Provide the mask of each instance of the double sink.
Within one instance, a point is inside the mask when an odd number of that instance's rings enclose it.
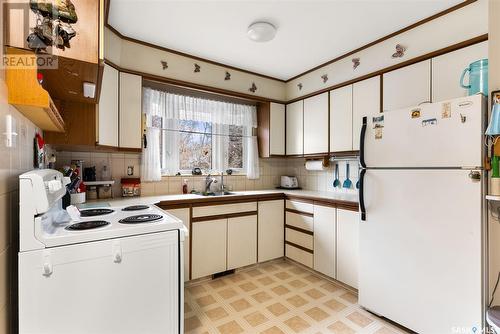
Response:
[[[222,192],[197,192],[193,194],[206,197],[211,196],[222,196],[235,195],[235,193],[226,191]]]

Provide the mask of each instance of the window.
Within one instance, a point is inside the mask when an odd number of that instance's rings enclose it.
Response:
[[[229,169],[246,174],[249,179],[259,178],[259,163],[257,143],[257,138],[253,134],[253,129],[257,127],[257,113],[255,105],[233,103],[229,102],[186,95],[181,95],[144,86],[143,93],[143,109],[146,119],[146,133],[147,147],[143,151],[141,177],[146,181],[153,181],[160,180],[162,175],[189,174],[193,168],[199,168],[205,172],[220,172]]]

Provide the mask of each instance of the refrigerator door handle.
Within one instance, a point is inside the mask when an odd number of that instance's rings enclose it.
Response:
[[[365,151],[365,137],[367,126],[367,118],[365,115],[362,120],[362,126],[360,134],[360,157],[359,155],[360,164],[362,168],[366,168],[365,157],[364,159]]]
[[[366,210],[364,200],[364,178],[366,171],[366,169],[361,169],[360,174],[359,181],[359,206],[361,217],[361,221],[366,221]]]

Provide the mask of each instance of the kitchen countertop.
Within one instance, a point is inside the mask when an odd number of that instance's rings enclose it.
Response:
[[[350,193],[323,192],[304,190],[292,190],[272,189],[270,190],[240,191],[236,191],[231,195],[220,196],[216,197],[191,194],[160,195],[156,196],[146,196],[126,198],[121,198],[94,200],[89,201],[84,204],[78,206],[81,208],[86,208],[106,205],[113,206],[122,206],[142,204],[157,204],[161,202],[163,204],[168,204],[168,202],[191,201],[209,202],[211,200],[223,198],[229,200],[233,197],[266,195],[275,194],[284,194],[290,196],[294,196],[317,200],[322,200],[344,202],[348,204],[358,204],[358,195]]]

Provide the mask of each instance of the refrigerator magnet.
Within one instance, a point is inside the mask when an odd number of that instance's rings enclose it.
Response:
[[[379,140],[382,139],[383,133],[383,127],[375,127],[375,140]]]
[[[437,123],[437,119],[435,118],[431,118],[433,119],[427,119],[422,121],[422,126],[424,127],[430,125],[436,125]]]
[[[413,119],[422,117],[421,116],[421,110],[420,108],[416,108],[416,109],[411,110],[411,118]]]
[[[449,102],[447,102],[442,104],[441,117],[443,119],[447,118],[451,118],[451,103]]]
[[[374,129],[379,128],[383,128],[384,124],[384,115],[376,117],[374,117],[372,119],[373,127]]]

